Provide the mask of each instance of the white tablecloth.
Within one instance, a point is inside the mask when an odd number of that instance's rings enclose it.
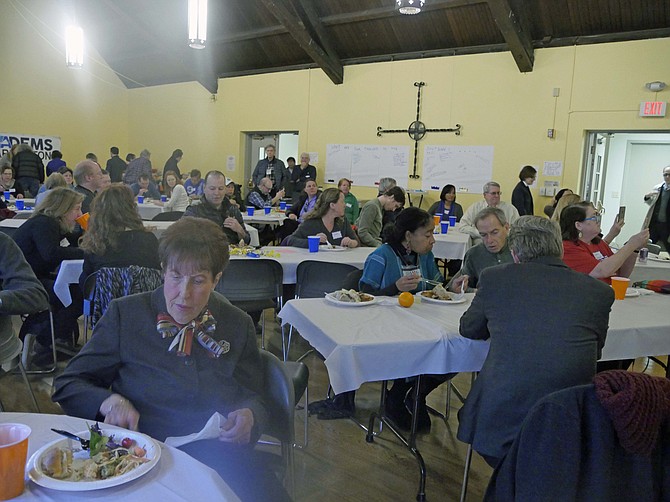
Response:
[[[100,490],[80,492],[58,491],[41,487],[26,478],[26,491],[14,501],[52,501],[99,500],[144,502],[158,500],[162,502],[192,500],[213,500],[238,501],[238,498],[216,472],[179,450],[161,443],[161,457],[157,465],[145,475],[131,482],[114,487]],[[75,432],[87,429],[87,422],[82,419],[61,415],[16,413],[0,413],[0,423],[20,423],[28,425],[33,430],[29,439],[28,458],[43,445],[60,437],[49,428],[56,428]]]
[[[331,304],[324,299],[301,299],[288,301],[279,313],[282,323],[292,324],[324,357],[331,384],[336,393],[357,389],[363,382],[393,379],[427,373],[470,372],[480,370],[488,351],[488,342],[468,340],[458,334],[459,319],[470,304],[453,305],[415,304],[408,309],[397,306],[397,299],[383,300],[386,304],[363,307],[342,307]],[[601,360],[623,359],[654,355],[670,355],[670,317],[666,314],[670,306],[670,295],[655,294],[615,301],[610,318],[610,324]]]
[[[458,335],[458,320],[468,307],[474,294],[467,294],[468,302],[454,305],[440,305],[416,302],[409,310],[399,306],[396,298],[384,299],[383,304],[360,307],[343,307],[334,305],[323,299],[301,299],[288,301],[279,313],[282,323],[292,324],[324,357],[331,384],[335,393],[358,389],[362,383],[413,376],[419,374],[442,374],[452,372],[472,372],[480,369],[488,352],[489,342],[469,340]]]
[[[467,251],[471,246],[471,239],[469,235],[462,233],[457,230],[458,227],[450,227],[450,228],[447,234],[434,234],[435,242],[432,252],[436,258],[454,260],[462,260],[464,257]]]
[[[140,216],[144,220],[152,220],[152,218],[159,214],[163,211],[163,206],[155,205],[150,201],[146,201],[142,204],[137,204],[137,210]]]
[[[270,246],[260,249],[265,250],[270,250],[278,252],[280,256],[275,258],[263,256],[262,258],[277,260],[282,266],[283,270],[283,284],[296,284],[296,268],[302,261],[309,260],[334,263],[343,263],[352,265],[359,269],[363,268],[367,256],[377,248],[369,247],[362,247],[350,249],[343,251],[325,251],[321,250],[316,253],[310,253],[307,249],[292,247]],[[231,259],[258,259],[239,256],[231,256]]]
[[[646,264],[644,264],[637,262],[630,277],[631,281],[634,282],[645,280],[666,280],[670,281],[670,261],[659,261],[649,258]]]
[[[242,214],[245,223],[264,224],[269,224],[275,226],[280,225],[287,218],[285,214],[286,213],[274,211],[267,215],[265,214],[263,210],[256,209],[253,216],[249,216],[245,210]]]

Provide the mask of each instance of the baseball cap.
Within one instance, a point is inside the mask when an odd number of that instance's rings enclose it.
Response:
[[[225,180],[225,186],[227,186],[232,183],[234,183],[234,180],[230,178],[226,177]]]

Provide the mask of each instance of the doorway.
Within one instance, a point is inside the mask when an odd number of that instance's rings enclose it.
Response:
[[[273,144],[276,148],[276,157],[282,160],[286,166],[288,157],[294,157],[299,164],[299,150],[298,152],[299,135],[298,131],[285,131],[283,132],[250,132],[246,133],[246,159],[244,171],[244,181],[242,184],[246,189],[243,193],[252,188],[254,183],[251,180],[253,171],[259,160],[265,158],[264,148],[268,145]]]
[[[613,224],[621,205],[626,207],[625,225],[621,233],[615,240],[615,245],[621,246],[633,235],[639,232],[649,207],[642,198],[656,186],[663,182],[662,171],[664,167],[670,165],[670,133],[665,131],[653,132],[618,131],[589,131],[584,156],[584,166],[581,190],[584,198],[603,208],[602,230],[606,234]]]

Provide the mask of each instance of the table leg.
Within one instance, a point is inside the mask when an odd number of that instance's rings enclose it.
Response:
[[[373,432],[375,418],[378,418],[382,424],[386,424],[391,431],[410,451],[417,461],[420,473],[419,487],[416,498],[417,502],[426,502],[425,488],[426,476],[426,470],[425,463],[421,454],[416,446],[416,440],[417,416],[419,392],[421,380],[420,374],[416,379],[414,390],[414,401],[411,426],[409,440],[399,431],[395,427],[385,416],[386,386],[386,381],[382,382],[382,387],[380,401],[380,407],[378,412],[373,412],[370,417],[366,437],[366,442],[370,443],[374,442],[374,436]]]

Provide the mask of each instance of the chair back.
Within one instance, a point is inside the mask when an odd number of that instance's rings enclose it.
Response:
[[[159,213],[152,218],[152,221],[176,221],[180,219],[184,215],[184,211],[170,211],[168,212],[163,212]]]
[[[267,429],[265,433],[279,440],[285,445],[293,445],[295,436],[294,427],[295,394],[293,383],[282,362],[270,352],[260,349],[260,353],[264,372],[263,385],[264,393],[263,397],[270,418]]]
[[[283,290],[283,270],[278,261],[267,259],[236,259],[230,261],[216,287],[216,291],[224,295],[228,300],[234,304],[242,302],[253,302],[272,299],[277,301],[280,306]]]
[[[342,288],[346,277],[351,273],[358,269],[352,265],[337,263],[322,262],[310,260],[306,260],[299,264],[296,271],[296,298],[320,298],[324,296],[324,293],[329,293],[338,290]]]
[[[133,265],[127,267],[106,267],[98,270],[93,297],[93,304],[92,321],[93,325],[103,316],[112,300],[118,298],[138,293],[151,291],[163,284],[163,276],[161,270]]]

